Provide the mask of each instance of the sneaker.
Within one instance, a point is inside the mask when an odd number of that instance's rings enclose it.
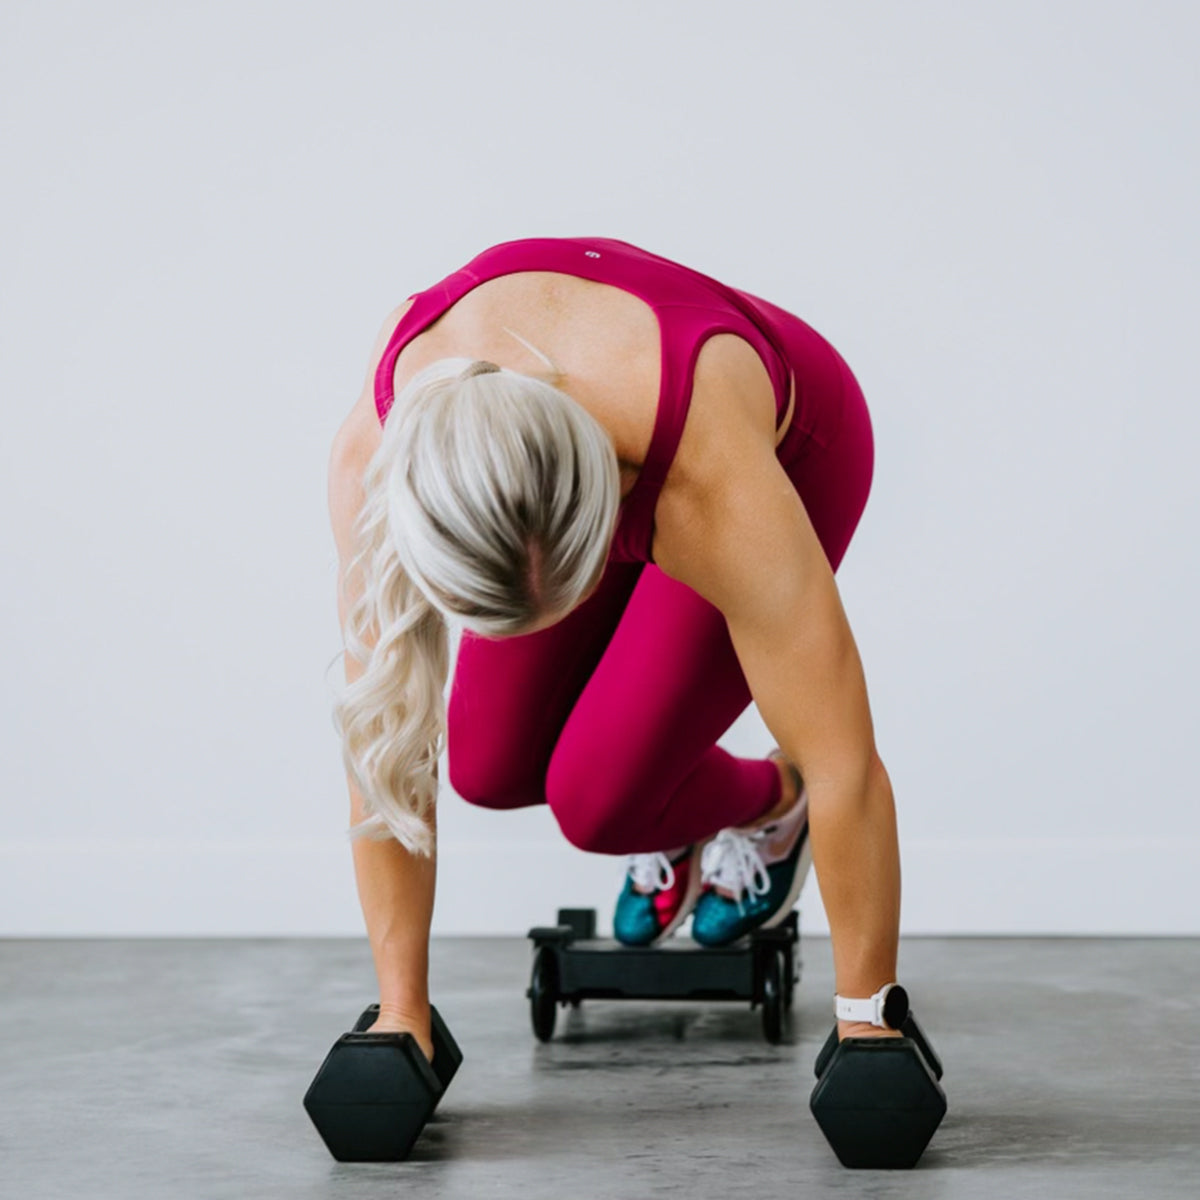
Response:
[[[700,859],[704,844],[700,842],[672,850],[626,855],[627,874],[616,907],[613,921],[614,937],[624,944],[634,946],[652,945],[670,937],[693,910],[700,894]]]
[[[765,825],[723,828],[703,849],[700,871],[702,891],[693,913],[692,938],[704,946],[718,946],[730,943],[755,928],[770,928],[783,921],[796,903],[812,863],[808,832],[808,797],[801,780],[797,801],[789,810]]]

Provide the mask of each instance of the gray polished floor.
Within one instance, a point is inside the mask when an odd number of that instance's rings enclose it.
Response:
[[[532,1035],[526,997],[532,944],[516,937],[434,939],[431,970],[434,998],[465,1053],[464,1063],[407,1163],[340,1165],[329,1156],[300,1103],[308,1082],[334,1040],[373,998],[373,978],[365,940],[0,940],[0,1195],[27,1200],[55,1197],[121,1198],[497,1197],[594,1197],[789,1198],[829,1194],[874,1197],[1120,1198],[1200,1195],[1200,940],[906,939],[899,960],[919,1017],[944,1062],[949,1113],[915,1172],[850,1172],[839,1165],[807,1110],[813,1058],[830,1025],[831,965],[827,940],[801,938],[802,971],[785,1043],[770,1046],[749,1003],[586,1001],[579,1010],[561,1009],[554,1040],[542,1045]]]

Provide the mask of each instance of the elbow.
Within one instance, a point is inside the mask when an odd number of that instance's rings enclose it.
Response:
[[[870,754],[824,768],[820,773],[804,779],[811,807],[835,807],[842,810],[868,809],[881,799],[891,800],[893,793],[889,774],[877,751],[872,747]]]
[[[868,788],[881,788],[890,793],[892,789],[890,776],[876,749],[873,745],[865,767],[867,784]]]

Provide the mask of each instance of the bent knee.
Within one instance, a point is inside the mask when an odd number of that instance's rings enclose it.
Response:
[[[627,850],[629,840],[627,826],[607,820],[597,820],[574,809],[555,809],[551,805],[561,830],[568,841],[577,848],[590,853],[611,854],[621,854]]]
[[[618,854],[627,852],[630,840],[630,825],[626,806],[620,797],[594,780],[587,781],[578,778],[571,783],[557,776],[552,768],[546,783],[546,801],[554,815],[565,838],[577,848],[591,853]]]
[[[546,803],[543,781],[529,772],[528,765],[508,762],[491,762],[462,753],[456,754],[452,752],[447,755],[447,777],[453,791],[466,802],[477,806],[494,809],[506,809]]]

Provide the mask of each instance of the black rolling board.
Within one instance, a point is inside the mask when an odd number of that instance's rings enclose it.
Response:
[[[595,909],[558,909],[556,925],[532,927],[527,935],[533,943],[534,959],[530,986],[527,990],[535,1035],[546,1042],[553,1034],[557,1004],[578,1006],[583,999],[749,1000],[751,1008],[762,1004],[764,1033],[769,1042],[778,1042],[782,1035],[783,1011],[791,1007],[795,983],[799,979],[798,914],[794,908],[782,922],[769,929],[756,929],[724,947],[705,947],[677,934],[659,946],[631,947],[612,939],[595,937]]]

